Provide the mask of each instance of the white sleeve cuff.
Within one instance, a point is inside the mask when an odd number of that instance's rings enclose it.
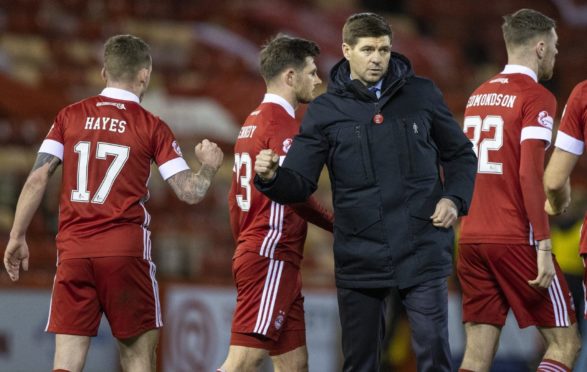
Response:
[[[58,157],[62,162],[63,160],[64,147],[63,144],[57,141],[49,139],[45,139],[40,147],[38,151],[40,153],[46,153]]]
[[[555,142],[555,146],[560,149],[568,152],[578,156],[582,155],[584,151],[584,142],[573,137],[559,130],[557,134],[557,137]]]
[[[529,126],[523,128],[521,132],[521,137],[520,142],[529,139],[534,139],[543,140],[547,143],[546,148],[550,147],[552,136],[552,130],[543,127],[533,126]]]
[[[182,171],[190,169],[184,158],[180,157],[168,161],[163,164],[158,168],[161,175],[164,180],[166,180],[176,174]]]

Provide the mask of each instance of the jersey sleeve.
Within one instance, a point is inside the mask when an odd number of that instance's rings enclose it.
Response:
[[[587,120],[587,80],[574,88],[568,100],[563,113],[555,144],[556,147],[578,156],[582,155],[584,151]]]
[[[63,162],[64,146],[63,126],[65,113],[62,110],[57,116],[54,121],[38,151],[40,153],[46,153],[57,157]]]
[[[554,121],[553,117],[556,115],[556,99],[552,94],[544,89],[540,89],[535,92],[529,93],[527,95],[525,104],[523,108],[522,119],[522,128],[520,142],[531,139],[543,140],[546,144],[546,148],[550,146]]]
[[[186,162],[182,156],[181,150],[171,130],[165,122],[161,121],[156,127],[152,141],[153,141],[154,157],[155,161],[158,166],[161,177],[165,180],[182,171],[190,169]]]

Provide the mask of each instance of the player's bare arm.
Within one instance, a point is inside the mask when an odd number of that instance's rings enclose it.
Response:
[[[269,149],[265,149],[260,151],[260,153],[256,157],[255,165],[254,169],[258,176],[264,181],[270,181],[275,177],[279,162],[279,156],[274,151]]]
[[[211,184],[212,180],[222,163],[223,159],[223,152],[216,144],[205,139],[195,147],[196,156],[202,165],[200,169],[197,173],[190,170],[186,170],[178,173],[171,177],[167,180],[170,185],[179,199],[189,204],[195,204],[201,201],[206,194]]]
[[[4,258],[4,265],[12,281],[17,281],[19,278],[19,272],[21,265],[24,271],[28,271],[28,261],[29,255],[28,246],[26,242],[26,232],[34,214],[38,208],[43,197],[49,179],[61,162],[60,159],[52,155],[44,153],[39,153],[31,172],[24,185],[17,204],[13,225],[10,234],[10,238],[5,251]]]
[[[544,187],[547,198],[545,209],[548,214],[553,215],[557,215],[563,212],[569,206],[571,199],[570,194],[571,190],[569,177],[576,164],[579,156],[563,150],[556,147],[550,159],[544,175]]]

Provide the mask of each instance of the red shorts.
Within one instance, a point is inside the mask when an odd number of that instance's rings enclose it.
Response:
[[[460,244],[458,253],[457,272],[462,287],[463,321],[504,326],[508,311],[511,307],[520,328],[531,326],[550,327],[568,327],[576,321],[571,295],[566,282],[556,260],[554,262],[556,274],[549,289],[537,289],[530,286],[527,282],[537,277],[536,252],[535,248],[529,245],[473,244]]]
[[[113,335],[120,340],[139,335],[149,330],[161,327],[162,323],[157,280],[155,280],[155,264],[140,257],[100,257],[96,258],[66,259],[59,262],[54,282],[48,322],[46,331],[59,334],[68,334],[86,336],[96,336],[102,315],[106,315]]]
[[[254,252],[246,252],[233,260],[233,274],[237,291],[237,302],[232,325],[231,345],[261,348],[269,351],[271,355],[279,355],[305,345],[305,327],[303,303],[304,299],[301,293],[301,275],[298,267],[289,262],[271,259],[261,256]]]

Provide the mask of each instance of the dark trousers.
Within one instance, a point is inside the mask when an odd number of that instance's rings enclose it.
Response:
[[[378,372],[380,367],[380,356],[386,327],[385,323],[387,301],[393,288],[359,289],[337,288],[339,311],[342,329],[342,344],[344,359],[343,372]],[[437,278],[399,291],[400,297],[408,316],[412,333],[412,347],[417,359],[418,371],[423,372],[432,371],[436,372],[451,371],[451,358],[448,340],[448,291],[446,278]]]

